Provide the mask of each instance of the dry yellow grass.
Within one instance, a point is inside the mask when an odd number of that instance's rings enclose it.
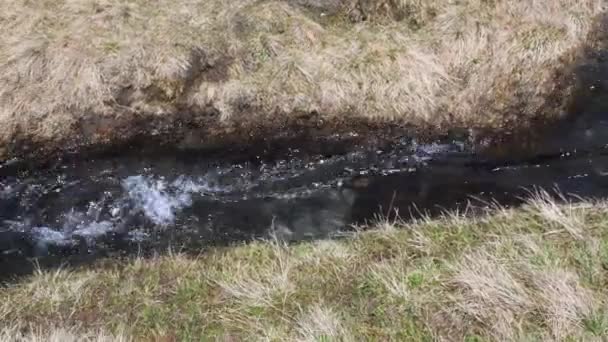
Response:
[[[42,330],[38,329],[29,329],[29,332],[23,333],[16,327],[12,327],[0,330],[0,340],[10,342],[127,342],[132,340],[122,336],[107,334],[101,331],[87,333],[83,333],[74,329],[68,330],[59,328]]]
[[[177,254],[112,263],[104,262],[97,267],[40,272],[4,288],[0,293],[0,339],[24,340],[82,340],[228,340],[299,341],[410,340],[414,341],[601,340],[608,338],[608,292],[605,285],[608,280],[608,206],[605,202],[555,203],[542,193],[521,209],[499,209],[475,218],[453,215],[408,224],[395,222],[395,227],[354,233],[344,239],[286,245],[276,240],[207,251],[198,257]]]
[[[538,0],[534,1],[356,0],[232,0],[163,0],[151,2],[138,0],[5,0],[0,15],[0,158],[19,151],[21,142],[52,149],[62,144],[93,144],[124,140],[138,134],[151,135],[175,131],[182,125],[202,128],[205,134],[174,138],[186,144],[200,144],[220,133],[254,135],[263,128],[297,121],[303,113],[320,113],[307,117],[310,125],[383,119],[397,120],[421,127],[488,127],[498,129],[511,122],[526,122],[533,118],[559,116],[571,89],[556,81],[575,61],[575,52],[589,43],[588,36],[594,29],[594,20],[606,9],[602,0]]]

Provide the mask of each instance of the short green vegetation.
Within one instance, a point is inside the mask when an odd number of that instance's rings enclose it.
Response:
[[[182,254],[170,254],[154,258],[106,262],[82,269],[41,272],[6,287],[0,294],[0,317],[2,336],[14,339],[56,335],[58,339],[187,341],[194,340],[348,341],[363,340],[462,341],[523,340],[528,341],[599,340],[608,338],[608,208],[605,202],[556,203],[542,192],[520,209],[496,209],[475,218],[452,215],[409,223],[380,221],[376,229],[357,232],[346,238],[286,245],[278,241],[268,241],[212,250],[195,257]]]

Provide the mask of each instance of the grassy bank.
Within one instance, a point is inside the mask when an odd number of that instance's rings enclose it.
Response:
[[[602,13],[604,4],[601,0],[539,0],[535,1],[359,0],[215,0],[199,1],[177,0],[146,1],[134,0],[4,0],[0,17],[0,160],[28,146],[52,150],[80,144],[97,144],[120,141],[139,135],[150,136],[175,130],[178,144],[198,146],[217,136],[253,136],[292,124],[315,127],[335,121],[345,126],[355,122],[397,121],[437,130],[448,127],[486,127],[498,130],[535,119],[560,116],[572,95],[572,67],[584,61],[584,51],[597,49],[602,27],[594,20]],[[197,133],[179,131],[180,126],[203,130]]]
[[[287,246],[277,242],[260,242],[227,249],[211,250],[198,257],[175,254],[151,259],[101,264],[93,268],[42,272],[9,286],[0,293],[0,323],[3,338],[32,338],[53,333],[57,340],[79,339],[104,340],[123,339],[167,341],[201,339],[239,340],[253,338],[259,340],[345,341],[366,339],[483,341],[488,340],[599,340],[608,336],[607,282],[608,278],[608,206],[601,201],[559,205],[541,194],[520,209],[497,209],[476,219],[455,215],[409,223],[379,222],[373,231],[360,232],[342,240],[311,242]]]

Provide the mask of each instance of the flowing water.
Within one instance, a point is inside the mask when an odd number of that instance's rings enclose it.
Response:
[[[70,158],[42,170],[24,170],[7,163],[0,167],[0,274],[4,277],[32,271],[32,257],[44,266],[56,266],[66,262],[77,264],[102,257],[150,253],[166,251],[169,247],[198,252],[206,247],[275,236],[290,241],[319,238],[336,235],[383,212],[399,212],[404,218],[421,213],[433,214],[443,210],[464,208],[470,202],[495,201],[505,205],[518,204],[532,187],[559,188],[563,193],[591,197],[602,197],[608,194],[608,118],[600,113],[593,113],[563,124],[545,137],[526,158],[493,159],[475,154],[463,142],[452,141],[422,145],[406,138],[383,150],[353,147],[349,153],[332,155],[307,155],[297,150],[274,160],[252,158],[238,161],[185,153],[139,154],[129,151],[119,155],[91,158]]]

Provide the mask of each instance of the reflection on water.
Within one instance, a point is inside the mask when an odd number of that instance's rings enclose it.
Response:
[[[605,196],[608,192],[608,158],[605,147],[608,142],[608,123],[597,113],[560,129],[537,147],[539,157],[505,164],[483,159],[468,152],[464,144],[457,142],[420,145],[406,139],[388,151],[358,150],[344,155],[328,156],[307,156],[283,160],[233,163],[190,155],[165,155],[152,158],[131,155],[92,160],[76,160],[45,170],[16,173],[0,169],[0,272],[11,273],[29,257],[39,257],[41,262],[55,265],[75,256],[87,260],[106,255],[165,250],[169,246],[197,250],[208,246],[273,236],[292,241],[329,236],[372,218],[381,210],[398,209],[402,217],[465,207],[470,200],[479,202],[495,200],[503,204],[515,204],[534,186],[549,188],[558,187],[565,193],[587,196]]]

